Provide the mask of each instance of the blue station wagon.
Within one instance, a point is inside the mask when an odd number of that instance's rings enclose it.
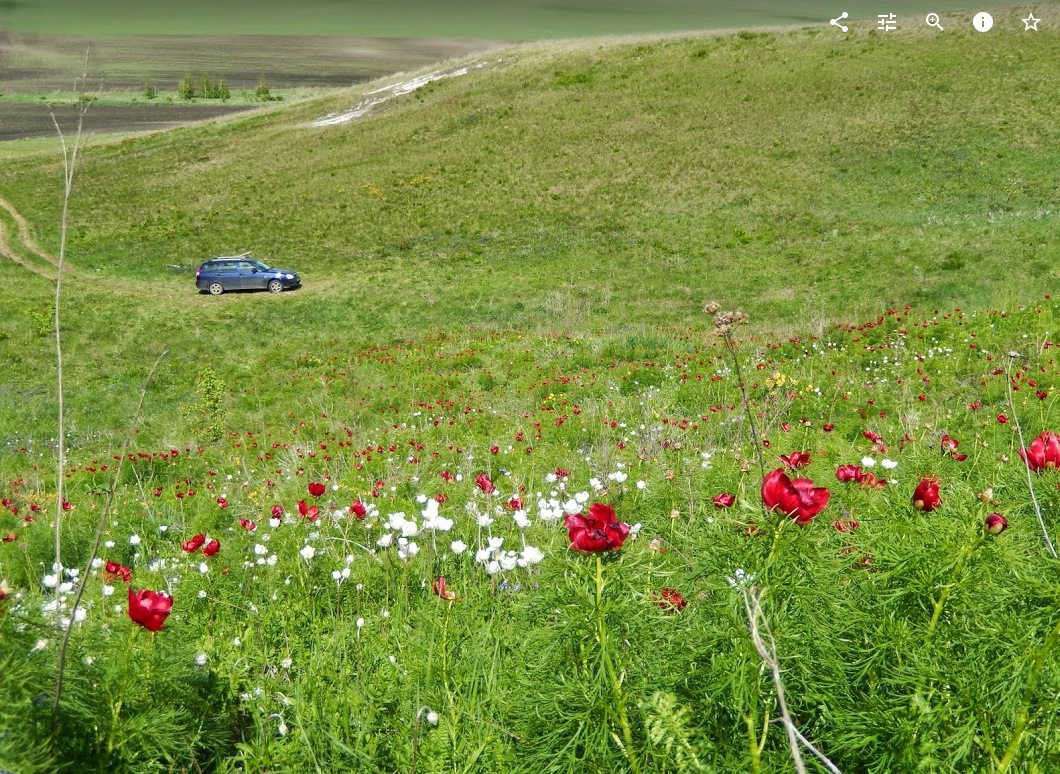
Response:
[[[214,258],[202,264],[196,272],[196,287],[201,291],[207,291],[213,295],[220,295],[229,290],[266,290],[275,293],[300,286],[300,276],[291,270],[270,267],[261,261],[252,258],[247,255]]]

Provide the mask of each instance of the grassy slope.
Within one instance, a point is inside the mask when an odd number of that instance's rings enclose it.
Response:
[[[0,28],[9,27],[16,31],[61,32],[78,35],[149,34],[282,34],[476,38],[518,40],[773,24],[820,23],[838,13],[833,5],[819,1],[795,3],[765,0],[751,4],[737,0],[656,0],[648,5],[638,0],[447,0],[443,3],[433,0],[307,0],[298,4],[296,13],[285,0],[265,0],[251,4],[234,0],[186,0],[180,4],[117,0],[91,6],[69,0],[40,0],[34,3],[15,3],[12,10],[0,7]],[[922,17],[927,11],[967,10],[967,0],[894,0],[886,9],[904,17]],[[854,0],[843,5],[851,19],[874,19],[882,8],[866,0]]]
[[[451,325],[536,326],[581,331],[619,326],[702,325],[701,304],[713,296],[744,307],[766,324],[805,326],[903,304],[987,306],[1048,291],[1056,278],[1058,91],[1053,71],[1057,34],[898,38],[862,31],[844,38],[809,31],[517,49],[488,58],[488,67],[391,102],[363,120],[322,130],[307,127],[312,118],[356,103],[360,90],[262,115],[90,148],[78,179],[68,255],[83,274],[68,285],[68,332],[75,405],[127,411],[132,389],[162,347],[173,349],[177,374],[209,362],[251,370],[264,354],[290,354],[334,337],[367,342]],[[276,299],[255,295],[203,298],[163,267],[247,249],[304,273],[306,288]],[[36,158],[0,168],[0,188],[33,222],[44,245],[57,245],[59,166]],[[49,288],[5,263],[1,277],[22,299],[19,311],[0,322],[0,331],[17,341],[33,335],[32,311],[46,308]],[[11,382],[32,391],[51,379],[43,338],[16,353]],[[108,357],[127,366],[101,377],[96,363]]]

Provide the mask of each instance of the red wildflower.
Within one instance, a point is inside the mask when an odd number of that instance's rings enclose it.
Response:
[[[780,455],[781,460],[787,468],[793,470],[810,464],[812,460],[810,452],[795,451],[790,455]]]
[[[886,479],[878,479],[872,472],[861,471],[857,480],[860,485],[864,488],[883,488],[887,483]]]
[[[833,526],[838,532],[845,533],[854,531],[861,525],[855,520],[843,518],[833,522]]]
[[[228,508],[229,504],[224,496],[219,496],[217,499],[217,503],[219,507],[224,508]]]
[[[1007,529],[1007,520],[1000,514],[995,512],[988,515],[985,520],[984,525],[986,532],[992,535],[997,535]]]
[[[566,479],[569,475],[569,471],[562,468],[558,468],[554,471],[554,475],[559,479]]]
[[[215,555],[220,549],[220,545],[219,541],[215,539],[212,539],[206,543],[202,550],[203,555],[207,557]]]
[[[956,439],[952,438],[946,434],[944,434],[940,442],[940,448],[943,453],[952,452],[958,449],[959,443]]]
[[[843,482],[857,481],[861,478],[862,471],[859,466],[852,464],[838,466],[836,473],[836,477],[838,481]]]
[[[655,596],[655,602],[658,607],[667,612],[678,612],[686,608],[687,602],[679,592],[672,588],[664,588],[659,594]]]
[[[732,494],[726,493],[721,493],[712,498],[713,504],[719,509],[731,507],[735,502],[735,498]]]
[[[15,532],[11,532],[4,535],[0,540],[1,541],[6,543],[13,542],[17,540],[17,536]]]
[[[350,504],[349,510],[357,519],[362,520],[366,517],[367,513],[366,507],[359,499]]]
[[[834,425],[829,423],[830,424],[824,424],[822,427],[823,431],[828,432],[832,432],[834,429]]]
[[[311,496],[316,497],[320,497],[327,490],[324,484],[320,482],[311,482],[308,486],[308,490]]]
[[[300,515],[312,521],[319,519],[319,509],[315,506],[308,506],[304,500],[298,501],[298,508]]]
[[[130,588],[128,594],[128,615],[136,623],[153,632],[161,629],[172,608],[173,598],[163,592],[156,592],[148,590],[135,591]]]
[[[440,576],[433,582],[432,587],[433,593],[445,600],[454,601],[458,601],[458,598],[455,592],[447,588],[446,582],[444,576]]]
[[[940,480],[936,477],[922,479],[915,490],[912,498],[912,502],[915,508],[928,513],[938,507],[941,503],[939,488]]]
[[[277,519],[281,518],[284,514],[284,508],[280,505],[276,504],[271,507],[271,513],[272,517]]]
[[[794,519],[800,525],[808,524],[826,505],[830,497],[830,491],[822,487],[815,487],[810,479],[800,479],[790,480],[782,468],[770,472],[763,481],[761,493],[763,502],[768,510],[777,510]]]
[[[491,454],[495,454],[499,453],[499,446],[495,445],[492,445],[489,450]]]
[[[997,418],[997,422],[1001,424],[1005,424],[1009,421],[1006,415],[1002,414],[998,414],[996,420]]]
[[[487,494],[492,494],[495,490],[495,486],[487,473],[480,473],[475,480],[478,487]]]
[[[565,516],[565,524],[568,530],[572,549],[584,553],[595,553],[620,549],[630,532],[630,525],[617,521],[614,509],[607,504],[595,503],[590,505],[588,517],[581,514]]]
[[[522,498],[516,497],[512,497],[508,502],[506,506],[509,510],[515,511],[523,509],[525,504]]]
[[[1032,441],[1029,447],[1021,449],[1017,452],[1032,472],[1039,472],[1046,468],[1053,469],[1060,467],[1060,436],[1049,431],[1045,431]]]
[[[107,561],[105,565],[104,575],[104,581],[109,583],[115,580],[120,579],[127,583],[131,583],[131,569],[113,561]]]
[[[182,542],[181,546],[184,551],[188,553],[195,553],[204,544],[206,539],[204,534],[196,534],[191,538]]]
[[[451,482],[456,480],[456,475],[446,470],[440,471],[440,477],[447,482]]]
[[[245,518],[239,518],[238,522],[240,527],[248,531],[253,531],[257,529],[257,524],[249,519]]]

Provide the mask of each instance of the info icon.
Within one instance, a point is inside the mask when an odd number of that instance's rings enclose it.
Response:
[[[978,12],[973,19],[973,27],[980,32],[987,32],[993,27],[993,19],[990,13],[984,12]]]

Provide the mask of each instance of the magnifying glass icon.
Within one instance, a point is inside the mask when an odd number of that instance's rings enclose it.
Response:
[[[944,31],[939,23],[940,19],[939,14],[932,12],[927,15],[926,19],[926,23],[930,26],[937,27],[940,31]]]

